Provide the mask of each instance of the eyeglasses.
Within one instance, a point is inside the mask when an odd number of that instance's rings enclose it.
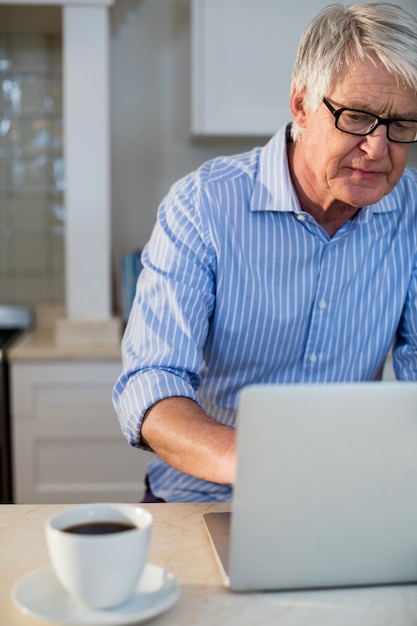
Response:
[[[347,107],[343,107],[336,110],[325,97],[322,101],[335,118],[335,126],[338,130],[352,135],[365,136],[371,134],[380,125],[386,126],[387,130],[387,139],[394,142],[403,143],[413,143],[417,142],[417,120],[390,118],[383,118],[367,112]]]

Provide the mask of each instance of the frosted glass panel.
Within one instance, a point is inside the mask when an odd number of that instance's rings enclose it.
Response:
[[[0,303],[62,302],[64,295],[64,237],[65,231],[62,102],[62,44],[60,35],[0,34],[0,248],[4,251],[0,256]]]

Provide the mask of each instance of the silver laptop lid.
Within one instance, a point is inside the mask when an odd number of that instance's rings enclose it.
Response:
[[[238,432],[238,470],[233,505],[229,570],[230,587],[236,590],[277,589],[292,589],[413,582],[417,581],[417,383],[382,382],[322,385],[259,385],[246,388],[240,396]]]

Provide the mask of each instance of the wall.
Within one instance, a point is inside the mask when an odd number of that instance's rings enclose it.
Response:
[[[62,114],[60,12],[57,8],[31,7],[0,6],[0,253],[0,303],[30,303],[36,301],[61,302],[64,297],[63,243],[64,239],[62,128]]]
[[[190,8],[187,0],[117,0],[112,12],[112,132],[113,188],[113,241],[115,250],[120,251],[143,246],[149,237],[154,223],[158,204],[176,179],[199,166],[203,161],[216,155],[243,151],[260,142],[264,143],[266,138],[250,139],[194,141],[190,135]]]
[[[193,140],[190,134],[190,4],[187,0],[117,0],[112,12],[112,84],[113,234],[113,243],[116,251],[128,250],[145,244],[151,232],[159,202],[176,179],[199,166],[205,160],[219,154],[239,152],[264,143],[267,138]],[[410,163],[417,167],[417,148],[410,149]]]

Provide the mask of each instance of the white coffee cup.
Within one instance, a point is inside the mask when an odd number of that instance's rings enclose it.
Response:
[[[125,602],[132,596],[143,572],[148,556],[153,518],[148,511],[134,504],[112,503],[92,503],[64,509],[50,517],[45,524],[46,540],[49,554],[56,576],[66,591],[83,604],[93,609],[104,609],[116,606]],[[128,530],[120,530],[103,534],[76,534],[73,527],[87,524],[96,526],[104,522],[113,522],[133,526]]]

